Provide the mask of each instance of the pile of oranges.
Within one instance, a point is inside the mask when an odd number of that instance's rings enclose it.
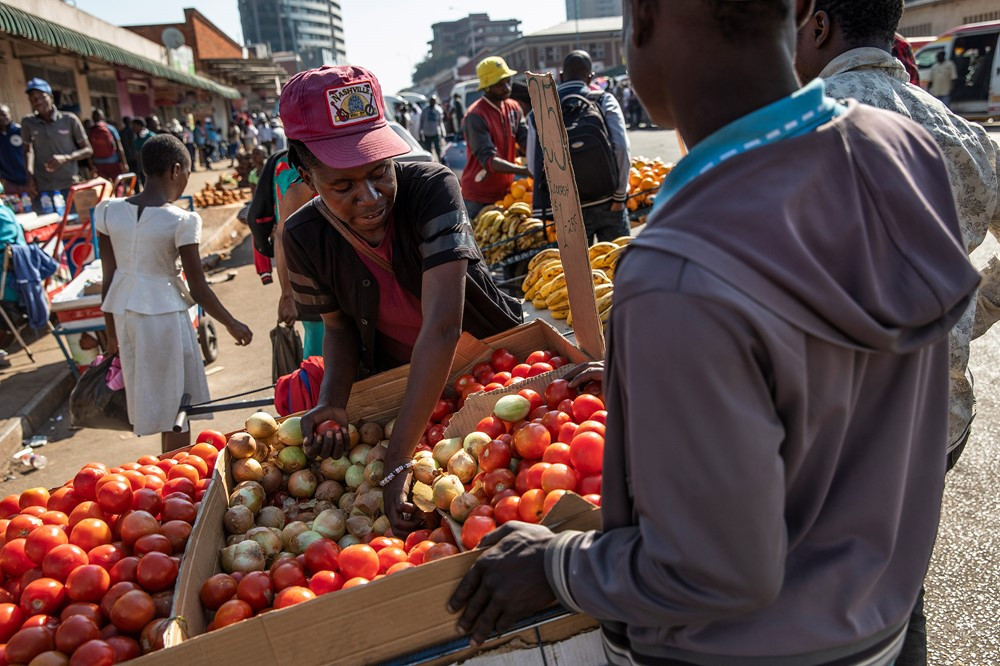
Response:
[[[518,179],[513,181],[504,198],[496,202],[497,207],[504,210],[508,209],[516,203],[524,203],[531,207],[532,203],[533,179],[529,177]]]
[[[666,177],[673,168],[673,164],[664,163],[662,159],[658,158],[651,160],[640,156],[632,158],[632,164],[629,174],[629,197],[626,205],[631,212],[643,207],[652,205],[655,196]]]

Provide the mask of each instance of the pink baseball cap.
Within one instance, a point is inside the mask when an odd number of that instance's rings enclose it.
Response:
[[[312,153],[325,164],[334,168],[352,168],[409,153],[410,147],[387,123],[380,84],[374,74],[364,68],[353,66],[325,66],[298,73],[284,85],[280,98],[280,114],[287,138],[304,142]]]

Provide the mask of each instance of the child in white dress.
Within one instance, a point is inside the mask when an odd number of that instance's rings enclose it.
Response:
[[[204,276],[199,249],[202,221],[196,213],[185,211],[171,204],[183,194],[192,167],[186,147],[172,135],[155,135],[142,148],[141,161],[146,178],[145,190],[133,197],[102,202],[94,212],[103,270],[103,304],[109,340],[109,353],[118,349],[124,378],[129,419],[137,436],[161,432],[163,452],[189,445],[190,432],[175,434],[172,429],[183,394],[190,394],[191,405],[209,400],[209,392],[198,341],[187,310],[196,303],[227,329],[239,345],[249,344],[253,334],[246,325],[236,320],[214,295]],[[188,282],[182,280],[178,257]]]

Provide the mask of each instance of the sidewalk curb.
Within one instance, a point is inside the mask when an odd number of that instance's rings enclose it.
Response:
[[[237,208],[233,213],[233,218],[220,227],[206,240],[201,245],[200,251],[203,256],[209,254],[223,250],[229,249],[240,243],[250,233],[247,224],[236,217]],[[234,231],[237,232],[237,238],[231,241],[231,235]]]
[[[41,389],[17,414],[0,422],[0,466],[22,447],[22,442],[40,430],[46,419],[66,401],[77,382],[67,367]]]

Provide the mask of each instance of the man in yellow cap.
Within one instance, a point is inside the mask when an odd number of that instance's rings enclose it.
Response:
[[[487,57],[477,65],[479,88],[485,95],[470,106],[465,118],[465,134],[467,145],[467,165],[462,176],[461,187],[470,218],[474,218],[484,207],[502,199],[516,175],[529,176],[528,168],[516,164],[517,144],[526,145],[527,127],[520,105],[511,99],[511,78],[516,74],[501,57]]]

